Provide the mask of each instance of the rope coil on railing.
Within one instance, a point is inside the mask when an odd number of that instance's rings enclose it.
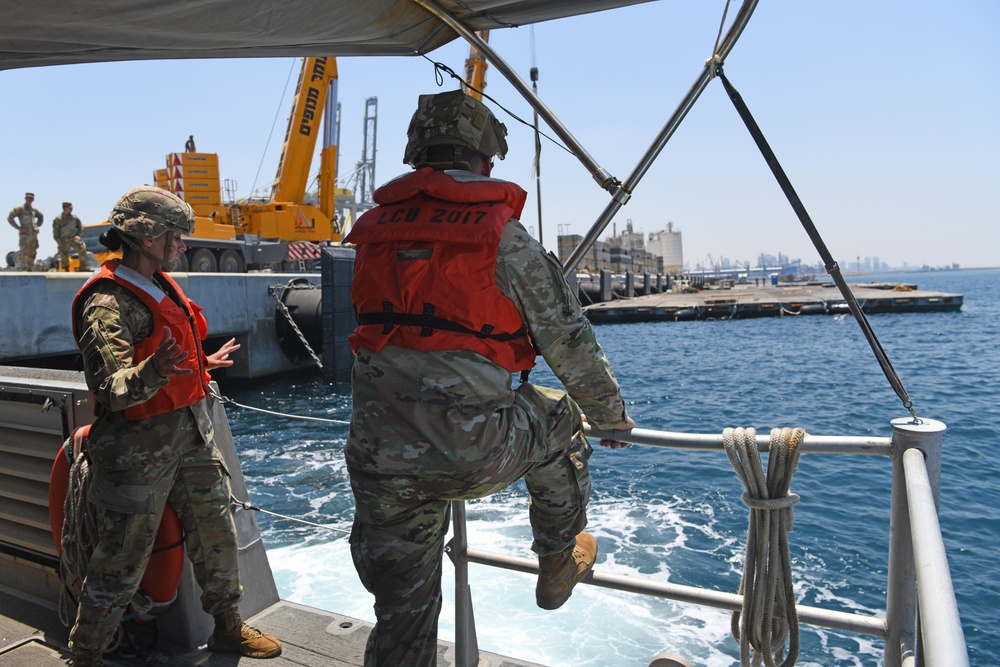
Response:
[[[750,510],[744,570],[739,591],[743,598],[742,611],[733,613],[731,631],[740,644],[741,667],[758,666],[762,662],[769,667],[788,667],[795,664],[799,650],[798,621],[795,606],[787,533],[792,530],[793,516],[792,508],[799,500],[799,496],[789,492],[791,478],[797,466],[800,451],[799,446],[807,433],[801,428],[772,429],[769,447],[768,466],[766,479],[756,441],[756,431],[752,428],[726,428],[723,433],[723,441],[726,452],[746,490],[741,498]]]

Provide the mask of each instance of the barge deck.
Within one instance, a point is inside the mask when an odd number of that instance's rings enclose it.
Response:
[[[834,285],[824,283],[767,287],[739,286],[727,290],[705,289],[695,291],[652,294],[588,305],[584,310],[593,323],[616,323],[718,319],[745,319],[767,317],[850,314],[847,304]],[[919,290],[913,285],[862,283],[849,286],[864,314],[934,312],[952,312],[961,310],[964,296],[958,294]]]

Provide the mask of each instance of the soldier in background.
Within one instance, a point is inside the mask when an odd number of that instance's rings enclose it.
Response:
[[[82,224],[79,217],[72,213],[72,202],[62,202],[62,213],[53,219],[53,235],[57,245],[59,266],[64,271],[68,271],[70,267],[70,250],[76,250],[79,260],[79,266],[76,271],[86,271],[86,258],[87,250],[81,238],[82,230]]]
[[[209,328],[205,318],[167,273],[184,246],[181,235],[192,231],[195,212],[175,194],[149,185],[132,189],[118,201],[108,218],[112,227],[101,235],[101,243],[111,250],[122,250],[122,258],[106,261],[78,293],[73,304],[73,331],[81,349],[86,383],[97,399],[97,415],[86,442],[92,477],[85,507],[96,514],[97,542],[87,564],[74,625],[69,635],[74,667],[103,666],[103,656],[146,568],[166,502],[170,501],[184,529],[186,550],[202,592],[203,610],[215,618],[215,629],[208,641],[208,650],[231,652],[254,658],[269,658],[281,653],[280,641],[243,623],[237,607],[242,595],[238,567],[237,534],[231,509],[228,473],[215,441],[210,417],[209,370],[232,365],[229,354],[240,347],[233,338],[212,355],[206,355],[201,346]]]
[[[436,661],[442,556],[451,500],[480,498],[500,491],[523,476],[530,496],[529,515],[539,567],[535,601],[542,609],[558,609],[595,564],[598,544],[584,529],[590,489],[588,461],[592,448],[583,434],[581,407],[595,428],[610,430],[633,427],[609,363],[559,265],[517,221],[527,195],[517,184],[489,178],[493,157],[506,155],[506,129],[484,104],[459,90],[421,97],[409,128],[404,161],[417,169],[382,186],[373,196],[379,206],[362,215],[346,240],[358,246],[351,295],[359,323],[349,340],[356,356],[352,377],[353,411],[345,454],[357,506],[350,546],[361,581],[374,596],[376,625],[367,642],[364,666],[432,667]],[[569,393],[534,385],[525,380],[538,350]],[[616,448],[624,443],[604,439],[600,445]],[[521,385],[511,388],[514,373],[520,373]]]
[[[28,191],[25,195],[25,203],[12,209],[7,218],[10,225],[18,230],[19,236],[18,270],[23,271],[33,271],[38,247],[38,229],[43,223],[44,217],[42,213],[33,207],[34,194]]]
[[[185,152],[196,152],[195,143],[194,138],[193,140],[193,135],[189,135],[189,137],[185,144]]]

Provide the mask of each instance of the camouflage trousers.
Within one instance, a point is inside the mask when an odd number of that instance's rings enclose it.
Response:
[[[454,475],[410,476],[397,474],[381,476],[351,469],[351,482],[356,502],[356,515],[350,540],[354,563],[363,584],[375,597],[376,624],[368,639],[364,667],[433,667],[436,663],[438,618],[441,607],[441,576],[444,541],[448,528],[450,500],[481,498],[501,490],[523,477],[530,495],[529,516],[534,540],[531,548],[540,555],[559,553],[573,544],[576,536],[586,525],[586,509],[591,487],[588,462],[592,449],[584,436],[578,407],[564,392],[522,383],[511,410],[523,410],[528,420],[515,419],[506,440],[507,446],[496,453],[489,464],[470,470],[456,470]]]
[[[36,259],[38,244],[37,235],[31,234],[19,233],[18,271],[33,271]]]
[[[63,270],[68,270],[70,266],[70,250],[76,250],[79,259],[81,270],[85,264],[87,251],[84,242],[78,237],[69,237],[56,239],[59,264]]]
[[[196,579],[203,591],[201,599],[203,610],[211,615],[237,607],[243,591],[239,582],[236,531],[230,504],[230,487],[228,473],[214,444],[188,453],[157,470],[138,470],[130,482],[103,478],[94,466],[88,505],[94,511],[100,539],[90,557],[79,600],[76,621],[70,633],[70,647],[76,651],[99,651],[107,647],[145,572],[166,501],[176,510],[185,534],[185,548]]]

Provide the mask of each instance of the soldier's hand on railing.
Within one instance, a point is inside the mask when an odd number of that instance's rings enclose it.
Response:
[[[629,443],[622,441],[611,439],[600,439],[600,446],[614,449],[627,447]],[[635,427],[635,421],[630,417],[626,416],[626,420],[619,424],[614,426],[612,430],[619,431],[629,430]],[[582,415],[583,422],[587,421],[586,415]]]

